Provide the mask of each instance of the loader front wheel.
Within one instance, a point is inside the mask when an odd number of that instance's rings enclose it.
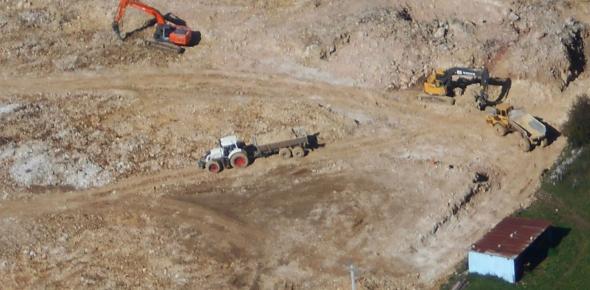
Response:
[[[292,153],[290,149],[288,148],[281,148],[279,151],[279,156],[283,158],[284,159],[288,159],[292,157]]]
[[[528,152],[531,151],[532,147],[532,146],[528,138],[524,137],[522,137],[520,141],[519,145],[524,152]]]
[[[497,123],[498,124],[494,125],[495,130],[498,136],[505,136],[507,133],[507,129],[503,126],[501,124]]]
[[[230,163],[233,168],[246,168],[248,164],[248,159],[247,155],[243,152],[237,152],[232,155],[230,159]]]
[[[209,172],[216,174],[222,171],[223,169],[222,164],[218,161],[215,160],[207,162],[206,167]]]

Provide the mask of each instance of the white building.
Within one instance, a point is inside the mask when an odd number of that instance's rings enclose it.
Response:
[[[508,217],[503,220],[480,240],[472,246],[468,256],[469,273],[473,273],[498,277],[510,283],[516,283],[521,277],[524,271],[525,264],[535,263],[540,261],[546,256],[548,247],[548,230],[551,225],[548,221],[536,220],[514,217]]]

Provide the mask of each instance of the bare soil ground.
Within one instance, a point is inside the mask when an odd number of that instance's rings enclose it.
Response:
[[[522,107],[558,129],[574,96],[589,90],[585,69],[588,31],[585,1],[433,1],[394,3],[387,1],[149,1],[164,12],[173,11],[202,33],[201,43],[179,56],[151,49],[141,41],[150,37],[150,29],[133,35],[127,42],[119,42],[109,29],[116,4],[111,1],[30,1],[0,1],[0,220],[0,286],[16,288],[343,289],[349,287],[347,267],[351,262],[359,268],[358,281],[360,289],[434,289],[464,257],[469,246],[504,216],[530,203],[542,172],[553,163],[566,141],[557,137],[549,147],[521,153],[515,133],[500,139],[485,123],[485,113],[476,111],[468,94],[458,97],[458,106],[418,102],[416,85],[433,67],[487,65],[496,76],[513,78],[508,101]],[[253,135],[276,141],[297,126],[319,134],[324,146],[300,160],[258,159],[245,170],[228,170],[213,176],[196,168],[196,160],[223,135],[236,134],[247,140]],[[131,10],[123,26],[128,31],[141,25],[147,18]]]

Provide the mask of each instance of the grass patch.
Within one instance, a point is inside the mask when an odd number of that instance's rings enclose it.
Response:
[[[450,278],[449,282],[441,288],[450,290],[457,281],[467,280],[467,290],[490,289],[590,289],[590,147],[581,150],[571,164],[564,164],[563,160],[571,158],[575,151],[566,150],[558,164],[545,176],[543,184],[537,195],[538,200],[527,209],[514,214],[523,217],[545,219],[551,221],[554,226],[570,230],[556,247],[549,250],[548,257],[532,270],[525,272],[523,279],[514,285],[505,282],[499,279],[474,275],[467,276],[461,269],[466,269],[465,263],[459,266],[458,272],[463,272]]]

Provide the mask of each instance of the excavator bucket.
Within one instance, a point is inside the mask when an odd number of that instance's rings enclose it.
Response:
[[[125,40],[125,35],[122,35],[120,31],[120,29],[118,23],[114,22],[113,21],[112,28],[113,30],[117,36],[120,40]]]

